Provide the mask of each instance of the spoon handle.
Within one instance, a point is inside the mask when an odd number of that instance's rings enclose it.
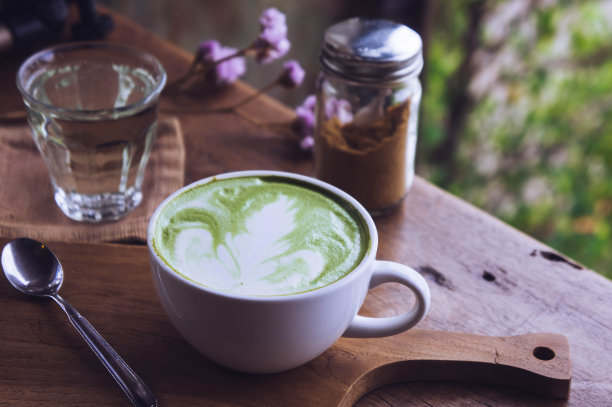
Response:
[[[148,407],[159,406],[156,397],[146,385],[127,364],[102,337],[95,329],[80,313],[61,297],[58,294],[49,296],[57,302],[67,315],[70,321],[96,355],[116,381],[129,399],[133,406],[140,407]]]

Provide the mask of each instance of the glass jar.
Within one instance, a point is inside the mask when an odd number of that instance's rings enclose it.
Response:
[[[404,25],[386,20],[353,18],[333,25],[326,31],[320,56],[321,72],[317,85],[317,99],[315,129],[314,170],[315,177],[339,187],[357,199],[374,216],[388,213],[398,205],[410,187],[414,177],[414,165],[417,135],[417,122],[422,89],[418,77],[423,65],[421,38],[416,32]]]

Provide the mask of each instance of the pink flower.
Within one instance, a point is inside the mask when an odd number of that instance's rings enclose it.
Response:
[[[295,109],[297,128],[302,138],[300,146],[303,150],[307,151],[312,149],[314,145],[314,131],[315,119],[316,97],[313,95],[309,95],[303,102],[302,104]]]
[[[232,83],[246,72],[246,64],[244,58],[238,56],[230,57],[238,52],[235,48],[221,46],[216,40],[209,40],[201,43],[198,48],[198,58],[205,63],[214,63],[224,58],[231,57],[217,64],[213,64],[215,69],[211,71],[212,77],[210,79],[217,85],[223,85]]]
[[[316,99],[315,95],[310,95],[305,98],[302,104],[295,109],[295,113],[300,121],[301,123],[305,124],[308,129],[314,129],[315,117]]]
[[[300,143],[300,148],[305,151],[308,151],[314,148],[314,137],[312,136],[305,136]]]
[[[339,121],[343,124],[345,124],[353,120],[351,105],[347,100],[331,98],[325,102],[325,110],[326,116],[329,120],[333,117],[337,117]]]
[[[206,62],[214,60],[214,55],[217,55],[221,47],[220,43],[215,40],[207,40],[200,43],[198,47],[196,56],[198,60],[203,61],[201,62]]]
[[[279,84],[284,87],[289,89],[298,87],[302,83],[305,76],[305,72],[297,61],[293,60],[289,60],[283,64],[283,72],[279,79]]]
[[[255,58],[257,62],[265,64],[284,56],[289,50],[291,45],[287,38],[286,16],[275,8],[270,8],[263,11],[259,19],[261,26],[260,32],[253,45],[255,50]]]
[[[260,37],[271,43],[275,43],[285,38],[287,34],[286,17],[284,14],[275,8],[271,8],[264,10],[260,16],[259,21],[261,26],[260,33]]]

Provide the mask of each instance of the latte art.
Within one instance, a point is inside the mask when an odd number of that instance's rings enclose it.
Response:
[[[290,179],[273,176],[263,176],[214,180],[206,184],[198,185],[182,193],[169,202],[160,213],[154,229],[153,246],[162,259],[176,272],[197,284],[232,293],[251,295],[284,295],[312,290],[330,284],[346,275],[360,263],[369,247],[369,239],[366,226],[358,214],[326,191],[320,191]]]

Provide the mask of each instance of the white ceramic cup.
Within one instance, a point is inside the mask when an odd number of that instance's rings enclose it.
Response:
[[[418,323],[426,314],[430,303],[430,291],[424,278],[410,267],[392,262],[376,260],[378,236],[374,222],[366,210],[352,197],[335,187],[316,179],[291,173],[272,171],[245,171],[217,175],[217,179],[251,176],[278,176],[298,180],[329,191],[355,207],[367,226],[370,238],[370,246],[361,263],[348,274],[331,284],[311,291],[279,296],[256,296],[233,294],[212,289],[190,281],[171,269],[153,248],[152,241],[157,219],[162,208],[177,195],[197,185],[210,182],[213,177],[198,181],[177,191],[160,204],[150,220],[148,230],[148,243],[152,276],[160,302],[172,323],[183,337],[195,348],[214,362],[232,369],[253,373],[269,373],[282,371],[297,367],[319,356],[342,336],[366,338],[389,336],[408,330]],[[374,318],[357,315],[369,289],[389,281],[407,286],[415,295],[415,303],[410,311],[393,317]]]

